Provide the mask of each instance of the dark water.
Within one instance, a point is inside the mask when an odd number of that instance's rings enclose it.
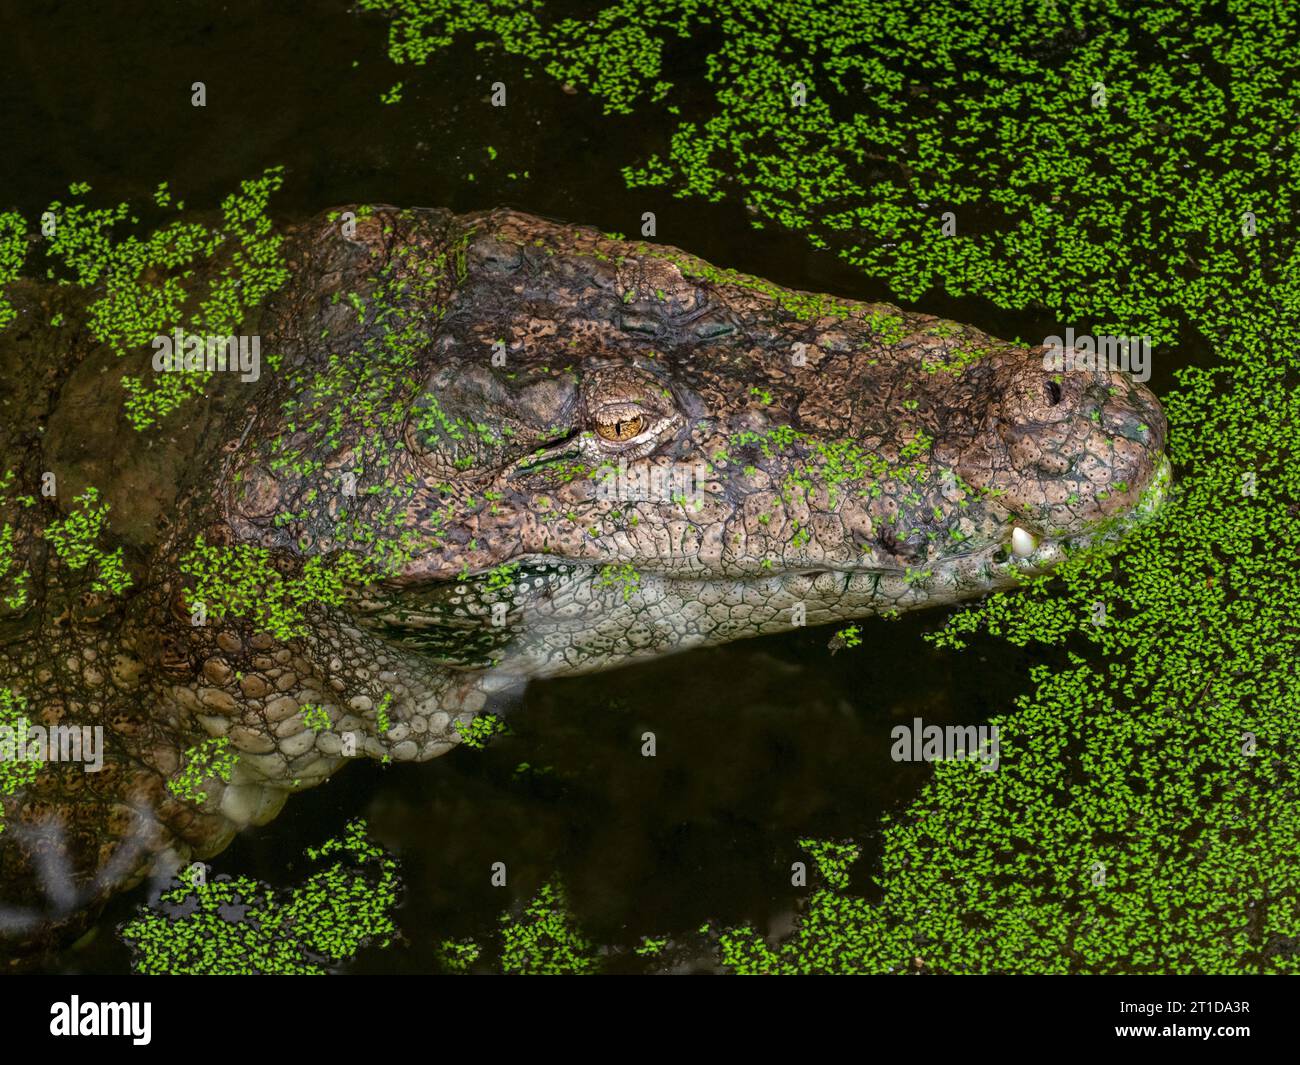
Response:
[[[291,885],[302,875],[284,860],[332,835],[358,814],[403,861],[407,892],[398,918],[407,943],[360,956],[353,971],[428,971],[442,938],[488,934],[501,910],[524,900],[558,871],[587,934],[600,943],[634,945],[642,935],[690,931],[707,919],[775,932],[788,928],[794,896],[788,874],[800,836],[851,837],[865,845],[853,888],[870,895],[880,813],[906,805],[929,771],[889,759],[890,727],[918,715],[933,723],[977,723],[1008,709],[1033,663],[1053,656],[986,640],[961,653],[934,650],[921,637],[944,620],[943,611],[863,624],[863,646],[831,656],[831,629],[815,629],[691,653],[590,677],[534,683],[506,709],[514,733],[481,752],[462,749],[425,766],[356,765],[291,804],[273,825],[247,833],[214,861],[215,870]],[[6,54],[0,76],[0,204],[34,218],[73,181],[90,182],[92,203],[144,202],[163,180],[192,208],[212,208],[242,180],[284,163],[287,184],[272,202],[273,215],[286,222],[347,201],[478,209],[504,205],[633,235],[647,209],[658,214],[658,240],[785,285],[861,298],[889,298],[888,290],[792,233],[752,230],[743,206],[674,199],[666,190],[627,191],[618,168],[666,148],[670,124],[640,117],[607,119],[586,95],[568,95],[538,70],[525,82],[523,63],[460,45],[418,71],[394,68],[385,57],[385,23],[349,14],[346,3],[34,2],[0,0],[0,35]],[[985,302],[935,297],[917,306],[1005,337],[1056,332],[1049,315],[1000,313]],[[144,893],[118,899],[92,940],[60,961],[59,971],[126,971],[129,958],[111,930]],[[680,42],[670,48],[671,79],[683,85],[703,72],[703,42]],[[485,100],[493,80],[511,83],[510,106],[492,109]],[[512,881],[504,890],[488,886],[489,865],[506,861]],[[382,106],[378,95],[399,79],[407,84],[400,106]],[[640,735],[649,729],[658,735],[658,757],[641,758]],[[1153,388],[1168,387],[1175,358],[1158,364]],[[189,104],[194,80],[207,84],[207,108]],[[522,762],[551,770],[540,777],[514,773]]]

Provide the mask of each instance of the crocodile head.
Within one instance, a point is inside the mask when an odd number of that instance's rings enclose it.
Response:
[[[487,687],[524,677],[605,668],[638,656],[977,596],[1046,569],[1100,537],[1118,534],[1156,505],[1168,479],[1164,418],[1154,395],[1123,372],[1045,370],[1044,351],[997,341],[971,328],[886,306],[842,302],[717,269],[671,248],[632,243],[508,211],[456,218],[384,211],[361,221],[351,242],[361,251],[344,299],[352,348],[384,369],[375,388],[354,373],[342,389],[320,373],[341,318],[324,311],[297,322],[303,370],[282,402],[299,440],[289,442],[279,413],[248,441],[229,498],[228,519],[238,539],[320,558],[342,549],[387,553],[384,568],[346,608],[358,627],[437,662],[484,671]],[[346,244],[331,226],[315,238],[335,248]]]
[[[0,939],[16,930],[34,944],[73,932],[115,890],[221,850],[241,827],[270,820],[293,792],[322,782],[354,756],[424,761],[452,748],[495,689],[533,677],[613,667],[634,657],[978,596],[1123,532],[1157,505],[1168,481],[1164,419],[1153,395],[1121,373],[1045,371],[1043,354],[934,317],[799,292],[717,268],[670,248],[634,243],[504,210],[475,215],[360,208],[299,226],[290,243],[294,282],[266,311],[265,368],[257,384],[217,384],[207,410],[131,461],[110,417],[94,413],[102,378],[89,356],[63,390],[37,471],[89,465],[127,527],[134,584],[125,598],[82,597],[85,582],[25,528],[20,537],[44,583],[0,644],[0,687],[25,699],[30,719],[102,724],[104,771],[88,779],[77,764],[48,766],[3,803],[10,825],[0,839]],[[53,910],[41,910],[39,882],[54,870]],[[224,770],[203,759],[212,745],[224,746]]]

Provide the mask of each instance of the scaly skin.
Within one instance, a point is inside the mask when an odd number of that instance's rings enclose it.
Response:
[[[34,590],[27,606],[0,615],[0,683],[25,697],[31,719],[104,725],[108,752],[101,774],[54,764],[4,803],[7,829],[0,837],[0,917],[16,950],[45,947],[84,926],[113,891],[222,850],[239,828],[272,819],[291,792],[323,782],[353,755],[424,761],[450,750],[491,691],[535,677],[609,668],[636,657],[977,596],[1048,568],[1101,535],[1116,535],[1156,504],[1167,474],[1164,418],[1153,395],[1121,373],[1045,373],[1042,354],[930,316],[796,292],[713,268],[675,249],[630,242],[504,210],[468,215],[380,208],[344,233],[341,220],[321,216],[292,234],[293,285],[264,312],[263,351],[285,357],[254,386],[224,378],[159,438],[139,437],[121,422],[114,374],[147,372],[147,354],[116,362],[94,347],[63,353],[47,374],[7,374],[6,412],[21,411],[0,439],[22,492],[34,494],[43,470],[59,474],[58,502],[3,507]],[[221,599],[219,580],[200,589],[191,559],[198,537],[220,553],[216,573],[229,575],[231,555],[256,545],[289,580],[320,560],[367,559],[339,596],[308,597],[289,632],[251,602]],[[100,487],[135,582],[123,597],[89,594],[87,574],[69,571],[40,533],[87,483]],[[699,470],[698,494],[674,500],[644,486],[633,501],[601,493],[600,469],[624,459],[631,474],[667,467]],[[240,756],[229,784],[208,778],[200,805],[166,789],[196,744],[224,735]],[[21,288],[16,305],[31,318],[50,314],[50,296]],[[27,336],[21,321],[0,344],[11,366]],[[1030,555],[1008,553],[1015,526],[1034,537]],[[328,715],[328,727],[309,728],[303,708]]]

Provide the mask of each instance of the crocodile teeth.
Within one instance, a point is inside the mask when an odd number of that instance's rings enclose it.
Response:
[[[1011,539],[1012,553],[1019,557],[1027,557],[1033,553],[1037,546],[1037,540],[1032,534],[1019,527],[1014,527]]]

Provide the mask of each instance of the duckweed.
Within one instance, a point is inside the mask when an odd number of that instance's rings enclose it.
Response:
[[[340,836],[306,852],[309,860],[318,863],[334,859],[293,889],[279,890],[252,878],[221,875],[209,881],[185,877],[153,906],[137,908],[135,916],[121,926],[119,935],[132,951],[135,972],[150,975],[321,975],[351,959],[371,942],[386,949],[397,931],[391,916],[401,888],[397,862],[368,838],[364,820],[350,821]]]
[[[47,248],[49,279],[100,294],[87,307],[87,329],[96,340],[109,345],[119,354],[180,330],[188,335],[238,336],[246,317],[289,278],[281,252],[282,236],[273,234],[266,210],[269,197],[283,182],[280,168],[272,168],[259,178],[245,182],[221,203],[222,223],[212,226],[178,219],[145,236],[114,236],[113,229],[126,222],[139,223],[126,202],[111,208],[90,208],[85,203],[53,201],[46,212],[57,222]],[[124,376],[126,417],[137,430],[150,428],[188,401],[204,393],[211,376],[206,370],[156,374],[148,380]],[[5,282],[15,254],[0,250],[0,286]],[[154,195],[158,207],[172,207],[165,183]],[[90,189],[85,183],[70,187],[72,197],[82,196]],[[0,249],[4,248],[6,220],[0,217]],[[208,278],[197,288],[189,280],[194,275]],[[205,272],[199,265],[221,264]]]
[[[167,781],[167,788],[175,796],[199,806],[207,801],[207,793],[200,787],[205,779],[217,779],[228,783],[238,756],[227,736],[210,738],[187,750],[183,757],[184,765],[179,774]]]
[[[125,567],[122,547],[108,552],[96,544],[105,531],[109,504],[99,502],[99,491],[93,487],[89,487],[73,501],[79,507],[64,518],[50,522],[43,534],[53,546],[60,560],[74,572],[89,568],[95,573],[90,588],[96,592],[120,596],[133,582]],[[4,572],[4,556],[0,554],[0,578]],[[0,529],[0,550],[5,542],[4,531]]]
[[[7,756],[0,758],[0,798],[13,795],[33,782],[43,764],[39,760],[21,759]],[[26,703],[22,696],[4,687],[0,687],[0,727],[11,729],[16,737],[21,732],[25,739],[27,726]],[[5,814],[3,804],[0,804],[0,834],[5,831]],[[0,745],[0,754],[4,749]]]

